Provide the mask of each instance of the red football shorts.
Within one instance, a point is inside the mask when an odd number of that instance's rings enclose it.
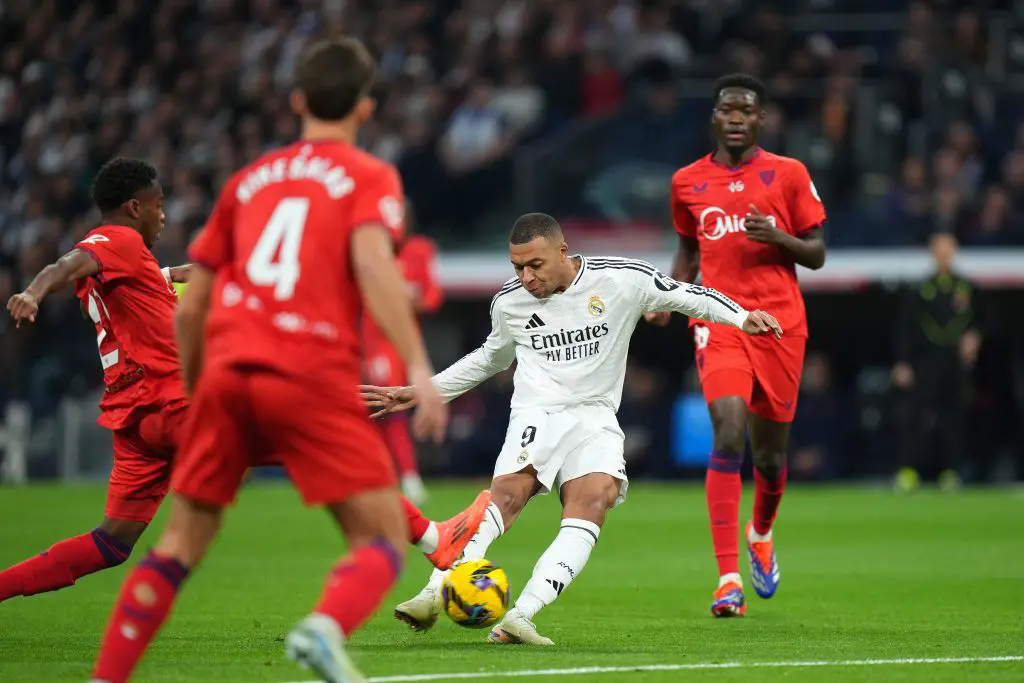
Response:
[[[320,381],[305,385],[300,379],[265,370],[211,366],[200,378],[192,402],[192,415],[171,482],[176,493],[195,501],[223,507],[233,502],[249,468],[273,462],[282,464],[307,505],[314,505],[342,501],[364,491],[394,486],[397,481],[391,461],[380,435],[357,398],[354,386]]]
[[[693,325],[696,353],[696,364],[705,399],[709,403],[727,396],[742,396],[753,414],[772,421],[788,423],[793,421],[796,411],[806,343],[806,337],[784,337],[780,340],[770,336],[753,337],[732,326],[712,323]]]
[[[128,521],[151,522],[170,487],[172,464],[176,450],[183,437],[188,414],[188,402],[180,401],[157,412],[148,413],[138,423],[113,431],[113,466],[109,481],[105,514],[109,518]]]

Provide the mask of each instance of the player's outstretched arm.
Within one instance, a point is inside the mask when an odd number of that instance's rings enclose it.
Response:
[[[492,330],[482,345],[433,377],[430,381],[446,402],[454,399],[498,373],[507,369],[515,358],[515,344],[502,319],[500,307],[492,303]],[[418,403],[413,387],[383,387],[371,385],[361,385],[360,390],[363,401],[371,409],[373,418],[410,409]]]
[[[673,261],[671,278],[681,282],[695,282],[699,274],[700,268],[700,256],[698,240],[694,237],[679,234],[678,246]],[[647,312],[644,317],[647,322],[659,326],[665,326],[670,322],[671,311]]]
[[[491,309],[492,330],[481,346],[466,355],[432,378],[432,382],[438,389],[445,400],[450,401],[472,389],[496,374],[509,368],[515,358],[515,343],[504,320],[500,302],[498,302],[499,293],[492,302]]]
[[[214,280],[214,272],[197,265],[189,274],[189,286],[181,298],[175,314],[175,330],[186,392],[191,396],[202,367],[203,355],[203,331],[209,309]]]
[[[702,320],[733,325],[752,335],[771,334],[781,337],[782,331],[776,319],[763,311],[747,311],[723,294],[713,289],[691,284],[681,283],[664,275],[650,267],[653,274],[642,273],[638,275],[630,272],[629,277],[639,279],[634,281],[641,298],[640,305],[642,313],[669,310]]]
[[[74,249],[55,262],[47,266],[39,272],[24,291],[11,297],[6,307],[19,326],[24,321],[35,322],[39,305],[46,296],[67,286],[78,279],[95,275],[99,272],[99,264],[91,255],[81,249]]]
[[[366,225],[355,231],[351,237],[352,261],[363,300],[371,314],[394,346],[405,364],[419,401],[419,409],[413,421],[414,433],[421,438],[429,436],[439,443],[443,438],[447,428],[448,412],[443,399],[430,381],[433,371],[417,324],[414,310],[405,289],[406,284],[393,254],[393,245],[389,232],[382,226]]]

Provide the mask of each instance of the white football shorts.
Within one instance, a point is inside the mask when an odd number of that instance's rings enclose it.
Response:
[[[553,412],[538,408],[518,409],[511,414],[505,442],[495,464],[494,477],[516,473],[531,465],[535,469],[542,488],[541,494],[547,494],[556,486],[591,473],[606,473],[620,481],[619,494],[614,505],[620,505],[625,499],[628,486],[624,456],[624,435],[612,410],[598,406],[578,406]]]

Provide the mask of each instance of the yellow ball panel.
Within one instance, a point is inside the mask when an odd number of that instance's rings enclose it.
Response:
[[[445,612],[456,624],[469,628],[489,628],[498,622],[504,615],[508,607],[510,591],[509,582],[504,570],[487,560],[480,559],[466,561],[455,566],[447,575],[442,586],[442,599]]]

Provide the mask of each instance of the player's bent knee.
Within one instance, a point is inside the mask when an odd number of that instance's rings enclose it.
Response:
[[[194,568],[200,563],[218,532],[221,526],[223,510],[219,507],[193,501],[176,494],[172,502],[170,518],[155,549],[158,554],[175,559],[187,567]]]
[[[532,474],[522,473],[500,476],[493,479],[491,487],[491,500],[498,508],[502,515],[506,530],[522,511],[537,489],[537,482]]]
[[[327,508],[344,532],[350,546],[354,547],[369,544],[383,540],[394,546],[398,555],[404,557],[408,533],[407,523],[401,508],[397,491],[390,488],[373,490],[358,494],[344,501],[328,504]]]
[[[105,518],[97,529],[121,544],[130,551],[134,546],[142,535],[148,526],[148,522],[123,520],[111,518]]]
[[[755,468],[761,472],[761,474],[771,479],[777,477],[786,466],[786,453],[783,451],[772,449],[770,450],[754,450],[752,455]]]
[[[731,422],[723,422],[716,425],[714,431],[714,448],[719,451],[737,452],[742,453],[745,448],[745,431],[742,425]]]
[[[599,526],[603,525],[607,513],[614,505],[619,493],[620,482],[610,475],[595,473],[578,479],[567,482],[562,486],[561,494],[563,505],[563,517],[582,519],[595,523]]]

